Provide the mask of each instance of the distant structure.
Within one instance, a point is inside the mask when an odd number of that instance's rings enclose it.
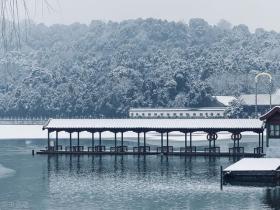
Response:
[[[249,114],[255,112],[255,94],[241,94],[240,97],[244,104],[244,110]],[[262,114],[270,110],[270,94],[259,94],[257,95],[258,107],[258,113],[261,114]],[[214,96],[215,100],[216,99],[220,106],[228,107],[230,104],[235,98],[234,96]],[[280,106],[280,89],[277,89],[271,96],[271,107]]]
[[[226,107],[205,107],[201,108],[130,108],[129,113],[129,117],[132,118],[224,118],[225,114]]]

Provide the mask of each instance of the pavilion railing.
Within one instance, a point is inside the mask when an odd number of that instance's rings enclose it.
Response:
[[[119,146],[115,147],[110,147],[110,152],[127,152],[128,150],[128,146]]]
[[[94,149],[95,152],[105,152],[106,151],[106,147],[103,145],[97,145],[99,146],[95,146]]]
[[[150,146],[141,146],[137,147],[133,147],[133,152],[138,153],[150,152]]]
[[[157,147],[157,152],[159,153],[163,152],[164,153],[172,153],[173,151],[173,146],[164,146],[162,147]]]
[[[208,148],[204,148],[204,152],[207,153],[220,153],[220,147],[206,147]]]
[[[189,146],[187,147],[180,147],[180,153],[196,153],[196,146]]]
[[[255,148],[254,149],[254,154],[262,154],[263,152],[263,148],[261,147],[257,147]]]
[[[239,154],[244,154],[244,147],[231,147],[233,148],[229,148],[229,153],[233,155],[236,154],[241,155]]]

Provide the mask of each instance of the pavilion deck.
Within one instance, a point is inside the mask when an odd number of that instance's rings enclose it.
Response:
[[[58,155],[158,155],[179,156],[204,156],[225,157],[262,157],[266,155],[262,153],[252,153],[248,152],[240,153],[220,152],[214,153],[216,152],[195,151],[197,152],[179,152],[181,151],[165,152],[161,153],[160,151],[152,150],[148,152],[136,152],[132,150],[129,150],[124,152],[116,151],[112,151],[106,150],[101,152],[83,151],[69,151],[63,150],[55,151],[45,150],[41,150],[36,152],[37,154]]]

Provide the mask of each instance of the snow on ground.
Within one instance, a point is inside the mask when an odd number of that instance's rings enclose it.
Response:
[[[0,140],[7,139],[47,139],[47,131],[42,129],[42,125],[0,125]],[[183,133],[177,132],[170,132],[169,135],[169,140],[184,141],[185,137]],[[192,138],[193,141],[202,140],[206,140],[206,133],[201,132],[193,133]],[[156,139],[160,139],[160,133],[152,132],[148,132],[146,135],[147,139],[151,139],[152,140]],[[114,139],[114,134],[110,132],[102,132],[102,140],[110,139]],[[218,139],[229,139],[231,136],[231,134],[227,132],[218,132]],[[137,138],[137,134],[132,132],[124,132],[124,139],[133,138]],[[91,138],[91,134],[86,132],[80,132],[80,138]],[[64,132],[59,132],[59,138],[69,138],[69,134]],[[249,132],[243,132],[242,135],[245,136],[252,135],[256,135],[255,133]],[[94,138],[98,139],[100,134],[96,133]],[[55,133],[51,133],[51,138],[55,138]],[[76,133],[72,134],[73,138],[77,137]],[[119,132],[117,136],[119,140],[121,136]],[[141,133],[140,137],[143,138],[143,133]],[[163,138],[166,139],[166,133]],[[188,141],[190,138],[188,134]]]

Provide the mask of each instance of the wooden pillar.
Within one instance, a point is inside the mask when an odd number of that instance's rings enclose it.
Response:
[[[169,151],[169,133],[167,131],[167,154]]]
[[[114,135],[114,139],[115,151],[116,153],[117,141],[117,133],[115,131]]]
[[[190,147],[192,147],[192,132],[190,132]]]
[[[187,146],[187,132],[185,132],[185,149]]]
[[[94,133],[92,131],[92,150],[93,152],[94,144]]]
[[[163,133],[161,131],[161,153],[163,153]]]
[[[58,149],[58,131],[56,131],[56,145],[55,146],[57,152]]]
[[[146,132],[144,132],[144,153],[146,153]]]
[[[72,133],[70,131],[70,151],[72,151]]]
[[[50,146],[50,133],[48,129],[48,146],[47,150],[49,150]]]
[[[99,146],[101,146],[101,132],[99,132]]]
[[[124,147],[123,140],[123,132],[121,132],[121,152],[123,152],[123,145]]]
[[[80,136],[78,131],[77,136],[77,146],[80,146]]]
[[[140,133],[138,131],[137,135],[138,134],[137,144],[138,148],[138,152],[139,152],[140,142]]]
[[[261,137],[262,141],[261,139],[262,143],[262,152],[263,154],[264,141],[263,130],[262,132],[262,139]]]
[[[266,147],[269,147],[269,132],[270,126],[268,123],[266,126]]]

